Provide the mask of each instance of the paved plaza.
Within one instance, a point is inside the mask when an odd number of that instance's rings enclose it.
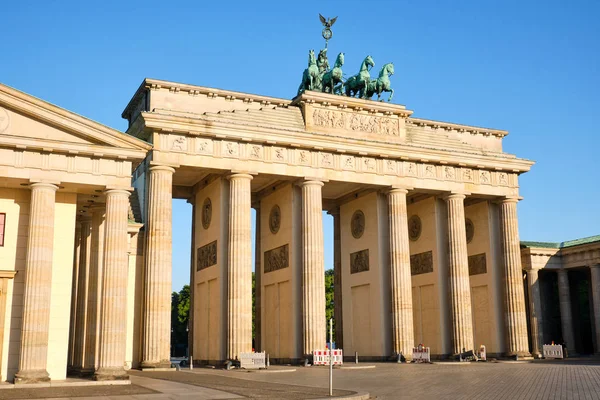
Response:
[[[402,365],[391,363],[363,364],[358,366],[375,365],[369,369],[334,369],[334,395],[349,399],[364,399],[367,392],[372,399],[402,399],[406,398],[437,399],[600,399],[600,361],[584,360],[580,361],[555,361],[480,363],[461,364],[457,363]],[[282,368],[275,367],[268,372],[228,371],[213,369],[199,369],[168,372],[146,372],[132,371],[132,384],[125,386],[101,386],[0,390],[0,400],[11,399],[82,399],[105,400],[153,400],[174,399],[197,400],[246,398],[271,399],[316,399],[327,398],[328,389],[328,370],[324,367],[297,368],[292,372],[282,372]]]

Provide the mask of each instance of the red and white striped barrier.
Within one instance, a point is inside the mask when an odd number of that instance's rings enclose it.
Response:
[[[329,360],[329,350],[313,350],[313,365],[329,365],[330,361]],[[332,351],[333,365],[343,365],[343,349],[334,349]]]
[[[430,361],[430,348],[428,347],[424,347],[424,346],[420,344],[416,347],[413,347],[412,358],[413,362],[418,363],[429,363]]]

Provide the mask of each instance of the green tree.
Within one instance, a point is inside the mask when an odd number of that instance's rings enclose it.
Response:
[[[188,327],[190,304],[190,289],[189,285],[185,285],[179,292],[172,292],[171,307],[171,356],[185,356],[185,351],[188,344]]]
[[[334,317],[334,269],[329,269],[325,271],[325,289],[326,311],[326,336],[328,342],[329,340],[329,320]],[[335,319],[334,321],[334,326],[333,339],[335,343]]]

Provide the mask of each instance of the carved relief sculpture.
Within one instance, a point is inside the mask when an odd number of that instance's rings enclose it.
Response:
[[[486,257],[485,252],[480,254],[474,255],[468,257],[468,261],[469,275],[473,275],[484,274],[487,272]]]
[[[433,272],[433,266],[432,251],[429,251],[421,253],[415,254],[410,256],[411,275],[416,275]]]
[[[269,250],[264,253],[264,273],[267,273],[289,267],[289,245],[285,243],[285,245]]]
[[[211,200],[208,196],[203,202],[202,211],[201,218],[202,216],[202,225],[204,229],[208,229],[210,225],[212,217],[212,204]]]
[[[279,230],[281,223],[281,211],[279,206],[278,205],[274,205],[271,209],[269,216],[269,227],[272,234],[276,234]]]
[[[416,215],[414,215],[409,218],[408,224],[409,238],[409,239],[413,241],[417,241],[421,235],[422,225],[420,218]]]
[[[369,251],[370,250],[367,249],[356,252],[350,254],[350,270],[351,274],[357,273],[369,270]]]
[[[359,239],[363,235],[365,227],[365,218],[364,213],[360,210],[358,210],[353,213],[351,221],[351,229],[352,235],[355,239]]]
[[[214,241],[197,249],[197,271],[205,269],[209,267],[217,264],[217,241]]]
[[[465,226],[467,243],[471,243],[471,242],[473,239],[475,231],[475,228],[473,222],[469,219],[467,218],[465,221]]]

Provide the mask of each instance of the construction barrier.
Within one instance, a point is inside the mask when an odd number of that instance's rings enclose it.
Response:
[[[240,368],[249,369],[255,369],[266,368],[266,359],[265,352],[258,353],[253,352],[249,353],[240,353]]]
[[[314,350],[313,353],[313,365],[330,365],[329,354],[330,350]],[[332,351],[333,365],[343,365],[343,349],[333,349]]]
[[[543,345],[543,354],[544,358],[564,359],[562,345],[555,345],[551,344],[553,345]]]
[[[431,362],[430,357],[430,349],[429,347],[425,347],[421,344],[420,343],[417,347],[413,347],[412,356],[412,358],[413,362],[418,363],[427,363]]]
[[[478,357],[480,361],[485,361],[487,360],[487,356],[486,347],[485,345],[481,345],[479,350]]]

